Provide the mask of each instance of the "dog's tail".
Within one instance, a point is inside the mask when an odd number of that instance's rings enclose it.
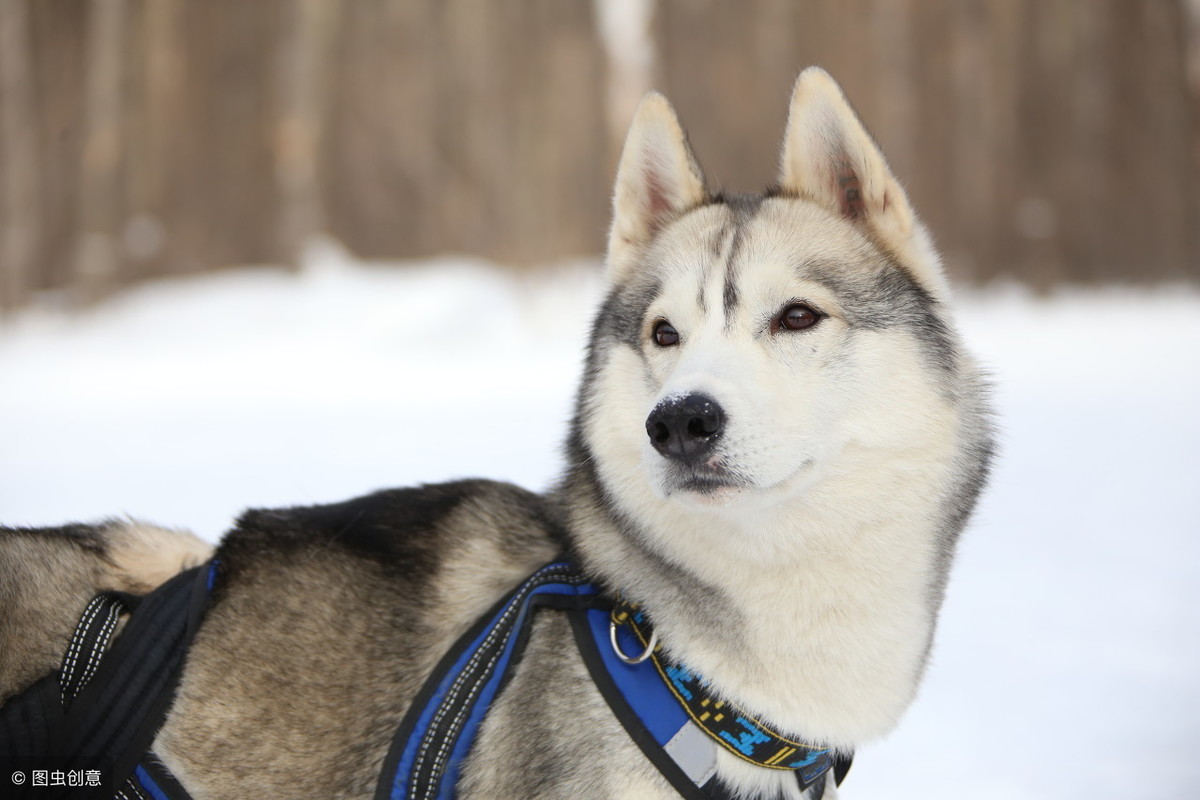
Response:
[[[214,548],[188,531],[169,529],[132,520],[110,522],[104,528],[108,541],[108,550],[104,559],[107,563],[109,579],[114,582],[114,588],[136,594],[149,592],[179,572],[202,563],[211,557]]]

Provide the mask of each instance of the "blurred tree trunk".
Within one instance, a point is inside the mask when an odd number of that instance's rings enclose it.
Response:
[[[365,0],[345,5],[331,67],[330,83],[338,89],[330,96],[320,164],[327,229],[359,253],[371,257],[429,255],[437,250],[439,224],[434,212],[446,155],[436,136],[436,58],[442,47],[436,4],[410,0]]]
[[[172,163],[173,183],[169,257],[175,269],[185,272],[246,263],[282,263],[285,256],[278,237],[279,197],[275,169],[274,138],[277,84],[273,59],[278,52],[281,15],[293,0],[207,0],[184,3],[184,104],[179,118],[176,160]]]
[[[80,206],[79,191],[82,160],[83,115],[85,104],[84,74],[87,45],[87,7],[78,0],[25,0],[27,17],[31,31],[35,114],[27,122],[39,146],[38,195],[35,199],[41,236],[34,257],[37,266],[29,281],[33,290],[62,289],[73,285]]]
[[[186,41],[184,0],[142,0],[136,5],[141,15],[135,28],[136,44],[130,47],[132,65],[126,102],[129,107],[125,134],[129,152],[137,155],[128,164],[126,209],[128,213],[122,232],[130,277],[138,278],[172,271],[171,260],[168,256],[172,229],[179,213],[172,200],[178,191],[176,165],[180,158],[179,144],[184,135],[180,123],[189,99],[185,93]]]
[[[1189,273],[1183,267],[1190,257],[1192,265],[1200,265],[1200,233],[1196,226],[1200,204],[1200,174],[1195,157],[1198,141],[1195,97],[1190,94],[1185,70],[1188,48],[1186,14],[1181,3],[1137,3],[1141,15],[1138,21],[1143,59],[1138,66],[1140,111],[1145,117],[1140,139],[1134,145],[1134,153],[1152,153],[1156,156],[1142,173],[1142,184],[1135,190],[1138,196],[1153,198],[1154,206],[1149,212],[1142,248],[1156,256],[1145,277],[1180,279]],[[1120,278],[1110,263],[1108,277]]]
[[[277,70],[278,104],[275,118],[274,171],[279,198],[278,243],[286,263],[295,264],[305,241],[326,228],[317,168],[325,117],[326,76],[330,61],[330,47],[336,34],[341,5],[323,0],[295,0],[283,7],[283,31],[280,37]]]
[[[88,33],[85,52],[84,134],[79,190],[79,219],[74,266],[75,283],[83,299],[92,301],[110,290],[117,279],[121,261],[118,227],[121,211],[122,107],[122,59],[126,38],[126,0],[88,0]]]
[[[35,259],[40,241],[39,210],[39,150],[36,135],[36,101],[33,81],[32,34],[24,0],[0,0],[0,164],[4,167],[0,171],[0,311],[17,306],[25,300],[34,282]]]

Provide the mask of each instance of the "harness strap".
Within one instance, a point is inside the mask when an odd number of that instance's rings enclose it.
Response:
[[[440,661],[412,703],[384,760],[375,800],[452,800],[461,766],[493,699],[503,688],[526,643],[532,609],[551,605],[567,611],[579,650],[599,690],[634,741],[682,797],[692,800],[733,800],[716,777],[718,743],[763,766],[792,770],[801,788],[821,797],[830,771],[840,785],[851,760],[827,749],[781,739],[735,708],[711,699],[703,680],[654,652],[647,622],[633,614],[631,625],[610,629],[613,612],[594,603],[601,593],[568,562],[555,562],[540,569],[481,618]],[[115,592],[98,595],[85,609],[64,656],[62,671],[45,677],[0,708],[0,754],[11,757],[50,756],[70,770],[110,764],[117,800],[188,800],[188,794],[149,749],[170,705],[185,654],[204,613],[216,574],[216,562],[181,573],[143,599]],[[122,608],[136,608],[123,634],[108,654],[104,655]],[[617,651],[632,652],[637,646],[655,654],[649,661],[621,659]],[[764,740],[768,749],[784,746],[763,764]],[[720,725],[725,710],[737,725]],[[38,798],[64,796],[52,788]]]
[[[607,628],[611,612],[602,608],[569,615],[576,643],[594,683],[626,731],[650,761],[685,800],[714,800],[712,783],[717,769],[715,745],[704,735],[691,735],[686,714],[665,690],[659,691],[661,683],[649,663],[630,664],[621,660],[609,642],[599,637]],[[624,652],[637,651],[635,646]]]
[[[118,593],[106,592],[95,596],[85,609],[70,640],[59,677],[64,708],[68,706],[95,674],[118,622],[120,615],[130,605]]]
[[[127,605],[118,593],[106,592],[98,595],[89,602],[75,628],[63,658],[61,672],[48,674],[21,693],[8,699],[0,712],[0,753],[13,758],[42,757],[51,752],[52,742],[64,723],[65,710],[95,673],[107,647],[120,615]]]
[[[30,758],[44,755],[47,751],[52,732],[61,722],[63,715],[61,688],[56,673],[45,676],[19,694],[8,698],[0,710],[0,754],[13,760]]]
[[[610,629],[611,605],[600,601],[600,588],[586,580],[571,563],[557,562],[541,568],[482,617],[441,659],[415,698],[396,733],[381,771],[374,800],[452,800],[459,772],[487,710],[521,656],[533,607],[550,605],[567,612],[578,648],[598,689],[633,740],[681,796],[690,800],[734,800],[716,776],[719,748],[723,747],[758,765],[792,772],[800,788],[820,797],[830,772],[840,784],[851,761],[832,750],[782,738],[738,709],[714,699],[704,681],[681,666],[661,659],[657,653],[649,660],[622,658],[618,653],[654,652],[646,621]]]
[[[12,757],[53,759],[57,770],[79,773],[109,766],[115,796],[164,800],[169,796],[150,778],[145,766],[156,761],[148,750],[169,709],[188,646],[206,610],[208,594],[215,580],[216,563],[183,571],[143,598],[113,591],[100,594],[88,604],[69,643],[60,672],[47,675],[20,695],[8,699],[0,711],[0,753]],[[133,611],[120,638],[107,649],[119,615],[125,608]],[[57,792],[53,786],[38,790],[36,797],[81,796],[77,786]],[[169,797],[186,798],[186,793],[173,792]],[[143,772],[148,780],[138,783]]]
[[[527,638],[526,624],[533,608],[560,598],[582,598],[599,592],[568,563],[553,563],[541,568],[484,616],[443,657],[415,699],[396,733],[383,766],[375,795],[376,800],[449,800],[453,797],[461,764],[491,703],[504,684],[510,669],[519,659]]]
[[[167,713],[185,653],[205,607],[209,570],[197,567],[176,575],[152,593],[142,598],[117,642],[101,664],[92,681],[76,697],[67,714],[58,752],[74,758],[98,756],[113,763],[113,781],[119,784],[129,777],[151,744]]]

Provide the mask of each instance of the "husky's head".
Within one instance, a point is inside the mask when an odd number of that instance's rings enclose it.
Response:
[[[889,730],[913,696],[928,652],[954,546],[985,478],[992,444],[984,385],[950,326],[946,283],[931,242],[883,158],[830,76],[812,68],[800,75],[792,99],[776,188],[756,197],[712,196],[678,121],[664,97],[651,94],[638,109],[619,164],[607,261],[610,289],[592,331],[589,358],[568,450],[570,466],[560,492],[570,541],[588,569],[651,616],[664,648],[756,715],[811,739],[850,747]]]
[[[607,258],[610,292],[593,331],[589,368],[578,409],[575,455],[590,460],[609,507],[638,522],[694,513],[755,524],[755,515],[773,513],[827,479],[902,479],[861,469],[892,460],[903,469],[942,471],[959,455],[963,417],[960,394],[970,368],[948,324],[945,281],[936,253],[895,177],[834,81],[821,69],[808,69],[794,86],[777,187],[760,196],[711,195],[674,112],[662,95],[650,94],[636,112],[619,164]]]

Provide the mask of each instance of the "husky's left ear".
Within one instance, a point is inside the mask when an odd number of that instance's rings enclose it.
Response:
[[[704,202],[708,197],[703,176],[674,110],[663,95],[652,91],[640,103],[625,141],[618,169],[613,198],[613,217],[608,246],[608,274],[611,282],[620,282],[633,266],[638,248],[648,243],[663,225],[686,210]]]
[[[943,295],[947,286],[937,257],[921,224],[917,221],[902,187],[892,174],[880,150],[865,129],[837,83],[827,72],[815,66],[802,71],[793,90],[781,159],[779,180],[781,188],[816,202],[856,224],[868,226],[880,242],[900,256],[915,278],[936,295]]]

